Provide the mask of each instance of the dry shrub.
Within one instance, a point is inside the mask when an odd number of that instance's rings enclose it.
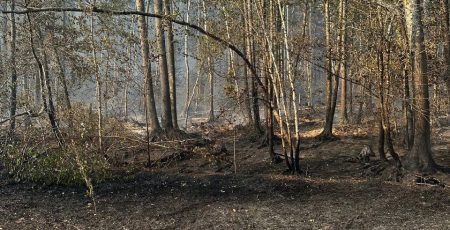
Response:
[[[96,124],[95,123],[95,114],[81,107],[75,107],[72,113],[61,113],[59,117],[62,121],[71,121],[69,122],[61,122],[60,126],[65,142],[63,147],[58,146],[58,142],[53,134],[45,116],[33,119],[32,125],[18,128],[14,140],[7,143],[0,147],[0,161],[8,174],[17,182],[24,181],[35,183],[42,185],[85,185],[89,188],[94,182],[101,181],[109,176],[109,164],[103,155],[98,153]]]
[[[52,149],[44,147],[16,144],[10,144],[2,148],[2,152],[0,158],[7,173],[17,182],[24,181],[31,182],[43,185],[88,185],[87,181],[98,181],[104,179],[108,174],[108,165],[104,158],[92,152],[82,144],[73,142],[67,145],[64,150],[58,149]]]

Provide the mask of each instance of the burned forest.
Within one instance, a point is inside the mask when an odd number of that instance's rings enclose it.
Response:
[[[448,229],[450,222],[450,0],[94,0],[0,0],[0,230],[5,229]]]

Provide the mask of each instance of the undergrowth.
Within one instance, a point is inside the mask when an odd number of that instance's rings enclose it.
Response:
[[[14,181],[18,182],[24,181],[44,185],[63,185],[70,186],[87,185],[92,183],[92,181],[101,181],[108,176],[108,163],[101,155],[91,151],[84,146],[74,142],[67,145],[66,149],[52,149],[44,147],[30,146],[21,146],[17,144],[10,144],[3,147],[1,151],[0,160],[5,170]]]

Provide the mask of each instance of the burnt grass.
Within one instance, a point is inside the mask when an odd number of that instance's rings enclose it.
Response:
[[[361,163],[350,161],[364,146],[372,142],[372,136],[349,136],[339,135],[340,140],[316,144],[314,139],[305,139],[302,154],[302,164],[305,175],[284,174],[285,164],[272,165],[265,148],[259,148],[259,143],[247,140],[244,133],[238,133],[236,145],[237,173],[233,173],[233,132],[222,131],[212,135],[221,139],[229,152],[221,157],[212,159],[203,155],[193,155],[162,167],[142,168],[133,174],[118,170],[116,178],[95,185],[95,202],[86,195],[86,189],[81,187],[63,187],[55,186],[41,187],[27,183],[14,183],[2,172],[0,179],[0,229],[448,229],[450,225],[450,191],[448,187],[418,185],[414,183],[414,175],[406,173],[399,183],[384,175],[367,175]],[[434,151],[439,164],[450,165],[449,144],[442,141],[434,144],[445,147]],[[439,173],[433,176],[450,185],[450,176]]]

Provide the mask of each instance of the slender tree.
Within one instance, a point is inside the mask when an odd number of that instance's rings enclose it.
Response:
[[[173,26],[172,22],[168,21],[166,29],[167,29],[167,43],[166,41],[167,48],[167,53],[168,51],[167,57],[168,73],[169,79],[170,93],[171,107],[172,123],[174,128],[178,129],[177,102],[176,72],[174,40]],[[171,16],[172,12],[171,11],[171,0],[164,0],[164,10],[165,14]]]
[[[337,91],[338,87],[337,85],[339,81],[336,75],[335,81],[333,85],[333,73],[332,54],[331,31],[331,25],[330,4],[329,0],[324,0],[324,4],[325,30],[325,42],[326,56],[325,71],[327,76],[326,81],[326,116],[325,121],[324,128],[322,132],[318,137],[324,140],[331,139],[335,138],[332,132],[334,116],[336,105],[335,99],[337,99]]]
[[[11,31],[10,54],[11,72],[10,93],[10,125],[9,130],[11,135],[13,135],[15,131],[16,127],[16,121],[15,117],[17,108],[17,82],[16,59],[16,18],[15,14],[11,14]],[[11,3],[11,11],[15,10],[16,1],[12,0]]]
[[[137,21],[140,33],[140,38],[142,61],[142,67],[144,75],[145,85],[146,110],[149,132],[153,133],[159,131],[161,128],[158,120],[155,102],[154,96],[153,83],[151,72],[150,55],[149,45],[148,40],[148,29],[146,20],[144,16],[139,16]],[[141,12],[145,12],[145,5],[144,0],[136,0],[136,9]]]
[[[167,56],[166,44],[165,40],[165,36],[162,19],[156,17],[155,21],[158,52],[159,71],[160,79],[161,101],[161,120],[162,128],[168,130],[173,128],[172,115],[172,111],[170,95],[170,88],[168,71]],[[161,14],[163,11],[163,0],[154,0],[154,10],[155,14]]]
[[[341,67],[340,68],[341,72],[339,73],[341,77],[341,96],[340,113],[341,123],[346,125],[349,121],[348,119],[347,106],[347,84],[348,86],[347,79],[348,70],[347,61],[348,51],[347,44],[347,11],[348,6],[347,0],[340,0],[340,22],[341,26],[340,31],[340,63]]]
[[[56,112],[53,101],[53,96],[51,84],[47,54],[46,54],[45,47],[42,52],[43,59],[39,56],[37,52],[35,47],[35,43],[33,27],[30,15],[27,14],[28,25],[31,50],[34,58],[37,64],[41,87],[40,85],[41,92],[40,94],[42,98],[43,106],[44,111],[46,111],[51,125],[52,131],[58,141],[59,147],[64,147],[65,144],[57,122]],[[44,46],[43,41],[43,36],[38,27],[39,42],[38,43],[42,49]],[[43,91],[46,90],[46,92]]]

